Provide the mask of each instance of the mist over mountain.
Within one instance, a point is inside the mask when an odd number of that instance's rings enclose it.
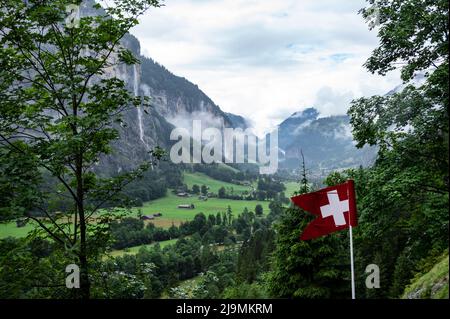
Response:
[[[122,66],[109,70],[106,76],[116,76],[125,81],[130,91],[137,96],[149,96],[151,108],[144,109],[140,107],[126,111],[123,115],[123,125],[117,127],[120,133],[120,139],[113,143],[114,154],[102,157],[98,169],[108,174],[131,169],[149,157],[147,152],[157,145],[167,149],[176,141],[170,141],[170,132],[175,126],[190,129],[194,120],[202,120],[202,128],[211,127],[221,128],[228,127],[245,129],[251,127],[250,121],[241,116],[224,112],[196,85],[184,78],[175,75],[152,59],[142,55],[139,40],[129,33],[122,39],[122,45],[129,48],[141,63],[133,66]],[[326,171],[361,165],[369,165],[376,154],[372,149],[357,150],[352,140],[348,116],[321,117],[316,108],[309,108],[293,114],[278,125],[280,168],[295,169],[300,166],[301,150],[305,157],[307,167],[314,172]],[[81,14],[91,15],[99,12],[91,8],[93,1],[86,1]]]
[[[301,165],[301,152],[305,158],[306,167],[314,174],[318,174],[322,175],[332,170],[338,169],[342,169],[361,165],[366,166],[372,163],[376,154],[375,149],[369,147],[361,149],[357,149],[353,140],[348,116],[344,115],[324,117],[320,117],[319,112],[314,108],[308,108],[300,112],[295,113],[278,125],[279,144],[280,154],[280,167],[284,168],[295,169]]]
[[[157,145],[168,148],[175,142],[169,140],[171,130],[176,126],[191,129],[192,120],[202,120],[202,128],[211,127],[223,128],[228,127],[245,129],[250,127],[249,121],[241,116],[224,112],[203,92],[197,86],[186,79],[175,75],[151,59],[141,55],[139,42],[133,35],[127,35],[123,43],[132,50],[135,55],[139,57],[141,65],[115,70],[117,76],[125,80],[131,90],[137,95],[144,95],[150,97],[151,108],[145,112],[138,108],[124,113],[124,121],[127,127],[121,127],[121,139],[114,144],[115,150],[114,156],[108,157],[104,163],[108,166],[118,170],[129,168],[144,160],[149,149]],[[366,166],[372,163],[376,151],[370,148],[357,149],[352,139],[348,115],[321,117],[318,111],[314,108],[309,108],[293,114],[278,125],[280,168],[295,169],[300,166],[301,151],[303,151],[307,166],[314,174],[339,169],[361,165]]]
[[[242,116],[230,113],[225,113],[229,120],[231,121],[232,127],[236,128],[240,128],[244,130],[252,126],[248,123],[250,122]]]
[[[207,96],[194,84],[183,78],[174,75],[165,68],[151,59],[140,55],[140,43],[134,36],[127,34],[121,44],[130,49],[141,62],[138,66],[124,66],[110,70],[106,76],[116,76],[125,81],[130,91],[137,96],[146,96],[150,98],[150,107],[145,109],[140,107],[125,111],[123,115],[123,125],[117,127],[120,133],[120,139],[113,143],[114,152],[112,155],[103,157],[100,164],[100,170],[111,172],[125,170],[129,170],[148,158],[148,151],[156,146],[160,146],[167,149],[175,142],[170,140],[170,132],[176,126],[190,128],[193,120],[202,120],[202,127],[245,127],[243,118],[230,114],[226,114]]]

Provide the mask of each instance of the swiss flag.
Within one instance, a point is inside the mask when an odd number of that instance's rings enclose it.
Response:
[[[357,216],[355,195],[354,184],[353,180],[348,180],[346,183],[322,189],[315,192],[300,195],[291,198],[294,204],[307,211],[317,216],[305,229],[300,238],[302,240],[307,240],[319,237],[337,231],[349,228],[350,224],[353,227],[357,226]]]

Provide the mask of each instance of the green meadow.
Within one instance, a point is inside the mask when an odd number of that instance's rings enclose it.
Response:
[[[174,224],[178,226],[181,222],[191,220],[197,214],[202,212],[207,215],[212,214],[216,214],[219,212],[226,212],[229,205],[234,215],[237,216],[247,207],[249,211],[254,211],[255,207],[258,203],[262,205],[264,214],[268,213],[268,201],[260,202],[256,201],[236,200],[213,198],[209,198],[207,201],[199,200],[197,196],[193,197],[184,198],[176,196],[169,191],[166,197],[145,203],[143,207],[133,209],[131,216],[137,216],[139,211],[144,215],[148,215],[159,212],[163,215],[151,221],[157,226],[167,228]],[[25,237],[29,231],[33,230],[33,224],[28,224],[24,227],[18,228],[14,222],[0,224],[0,238],[11,237]],[[183,204],[194,204],[195,209],[182,209],[176,207]]]
[[[110,256],[115,257],[121,256],[129,254],[130,255],[134,255],[138,253],[140,249],[145,247],[149,248],[155,245],[156,245],[156,241],[155,243],[145,245],[141,245],[123,249],[121,250],[114,250],[109,253]],[[178,239],[174,239],[158,242],[161,248],[163,248],[167,246],[175,244]]]
[[[285,187],[286,187],[285,194],[286,197],[291,197],[294,193],[294,192],[299,190],[300,187],[298,182],[288,182],[284,183]]]
[[[198,186],[205,185],[209,186],[209,192],[217,193],[220,188],[223,187],[228,191],[233,189],[234,194],[241,194],[246,191],[251,193],[252,189],[250,186],[239,185],[231,183],[223,182],[212,178],[202,173],[190,173],[184,172],[184,181],[191,190],[194,184],[197,184]]]
[[[236,200],[213,198],[209,198],[205,201],[200,199],[196,196],[188,197],[186,198],[177,196],[170,191],[166,197],[145,203],[143,207],[134,209],[133,211],[133,215],[137,215],[139,209],[143,215],[149,215],[155,213],[162,213],[162,216],[152,221],[155,225],[163,227],[170,227],[172,223],[178,224],[183,221],[191,220],[197,213],[204,213],[205,215],[216,214],[219,212],[226,212],[229,205],[233,213],[236,216],[242,212],[246,206],[249,211],[254,211],[256,205],[260,203],[263,207],[263,212],[267,214],[269,202],[265,201],[260,202],[258,201]],[[192,204],[196,207],[193,209],[181,209],[176,206],[184,204]]]
[[[29,232],[34,229],[34,224],[30,223],[27,224],[23,227],[18,227],[16,226],[16,222],[10,222],[6,223],[0,223],[0,239],[8,237],[26,237]]]
[[[140,211],[144,215],[148,215],[161,212],[162,216],[150,221],[159,227],[169,228],[172,224],[178,225],[182,222],[192,220],[196,214],[203,213],[206,215],[226,212],[229,205],[234,216],[238,215],[246,208],[250,211],[254,211],[256,205],[260,203],[263,207],[263,213],[266,214],[269,210],[269,201],[259,201],[237,200],[214,198],[208,198],[206,201],[198,199],[198,196],[184,197],[179,197],[172,193],[172,191],[169,191],[165,197],[144,203],[143,207],[137,207],[132,209],[131,216],[136,217]],[[207,176],[201,173],[190,173],[184,172],[184,181],[191,189],[194,184],[200,185],[208,185],[210,192],[217,193],[218,189],[223,186],[229,190],[232,188],[235,193],[241,193],[245,191],[251,191],[251,187],[218,181]],[[18,228],[14,222],[0,224],[0,238],[10,237],[25,237],[34,227],[32,223],[28,223],[25,227]],[[181,209],[177,207],[184,204],[194,204],[195,209]],[[294,183],[287,183],[288,190],[294,188]],[[286,197],[290,193],[286,190]]]

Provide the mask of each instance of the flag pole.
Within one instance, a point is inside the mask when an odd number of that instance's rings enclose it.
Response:
[[[353,240],[352,231],[352,227],[351,224],[349,228],[350,242],[350,253],[351,271],[351,285],[352,295],[352,299],[356,299],[355,296],[355,285],[354,270],[354,266],[353,247]]]
[[[350,252],[351,274],[351,285],[352,299],[356,299],[355,292],[355,285],[354,264],[353,244],[352,219],[351,213],[352,209],[349,209],[349,226],[350,248]],[[354,192],[350,190],[350,186],[353,190],[354,188],[354,181],[350,179],[346,182],[350,185],[347,189],[348,198],[349,202],[354,202],[355,198],[349,198],[355,196]],[[353,208],[356,209],[356,207]]]

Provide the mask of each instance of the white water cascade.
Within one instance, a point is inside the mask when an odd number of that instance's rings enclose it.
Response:
[[[137,109],[138,118],[139,134],[140,139],[144,145],[147,150],[149,150],[149,146],[144,139],[143,116],[142,118],[142,108],[140,105]],[[134,75],[133,87],[134,95],[137,96],[139,95],[139,79],[138,70],[136,64],[133,67],[133,77]]]

